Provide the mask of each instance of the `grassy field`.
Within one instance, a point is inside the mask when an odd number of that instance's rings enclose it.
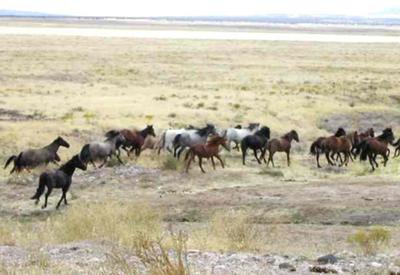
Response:
[[[223,153],[228,168],[215,171],[206,163],[207,174],[203,176],[195,165],[188,175],[183,173],[181,164],[171,171],[166,163],[167,155],[158,156],[148,151],[137,160],[125,158],[126,168],[107,168],[101,171],[79,172],[70,192],[71,205],[59,211],[53,210],[59,192],[53,192],[48,210],[42,211],[28,199],[34,192],[40,170],[11,177],[6,170],[0,171],[0,244],[15,244],[30,248],[85,239],[108,240],[127,247],[136,246],[137,232],[147,231],[152,237],[167,231],[169,226],[189,232],[188,247],[206,250],[238,250],[312,256],[343,250],[359,251],[346,240],[357,230],[373,225],[383,225],[393,236],[384,251],[394,251],[400,242],[399,217],[399,161],[390,159],[388,166],[370,174],[368,164],[353,163],[347,168],[317,168],[308,152],[311,141],[321,135],[328,135],[331,129],[340,126],[353,129],[365,128],[372,124],[379,132],[383,127],[392,126],[397,137],[399,133],[400,79],[398,47],[390,44],[360,44],[230,41],[209,41],[27,36],[2,36],[0,46],[0,158],[5,161],[7,157],[27,148],[44,146],[60,135],[71,143],[71,149],[60,149],[60,157],[65,160],[77,153],[86,141],[102,139],[104,132],[112,128],[142,128],[147,124],[153,124],[159,134],[163,129],[191,124],[200,126],[209,121],[222,128],[242,123],[257,122],[270,127],[274,138],[294,128],[299,132],[300,143],[294,145],[293,166],[287,169],[284,156],[279,156],[275,162],[279,166],[274,169],[256,165],[253,160],[244,168],[237,152]],[[137,165],[156,169],[130,175],[130,166]]]

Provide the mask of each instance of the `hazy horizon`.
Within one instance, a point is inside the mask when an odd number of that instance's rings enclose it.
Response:
[[[400,5],[398,1],[390,0],[375,1],[371,0],[360,1],[360,0],[349,1],[343,0],[332,1],[308,0],[301,1],[291,0],[284,0],[277,2],[273,2],[257,0],[238,1],[218,0],[189,1],[173,0],[167,1],[153,0],[149,0],[139,6],[131,2],[122,0],[117,0],[110,2],[97,2],[93,0],[82,0],[78,2],[77,0],[61,0],[57,1],[43,0],[32,1],[28,0],[4,0],[0,5],[0,10],[41,13],[54,15],[77,16],[98,16],[121,17],[194,17],[211,16],[230,17],[253,16],[283,15],[294,16],[298,15],[305,16],[333,16],[335,15],[368,17],[391,16],[400,17]]]

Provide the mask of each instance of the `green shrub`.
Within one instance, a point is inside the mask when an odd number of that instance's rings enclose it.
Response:
[[[162,169],[167,170],[178,170],[179,168],[179,161],[171,155],[167,155],[165,159],[162,164]]]
[[[365,255],[372,255],[376,254],[381,247],[388,244],[390,240],[391,236],[390,231],[381,227],[375,227],[370,230],[359,230],[353,235],[349,236],[348,241],[353,244],[357,246]]]

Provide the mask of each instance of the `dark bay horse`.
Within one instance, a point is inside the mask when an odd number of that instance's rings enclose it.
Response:
[[[369,128],[364,132],[360,132],[357,136],[354,144],[351,150],[352,153],[354,158],[358,157],[357,156],[357,148],[359,147],[360,143],[364,141],[364,140],[375,136],[375,134],[373,128]]]
[[[11,175],[14,171],[18,173],[25,169],[29,170],[38,166],[42,165],[46,165],[51,162],[57,164],[58,161],[60,161],[60,157],[58,156],[57,152],[60,146],[64,147],[69,148],[70,144],[61,137],[57,137],[53,142],[46,146],[40,149],[31,149],[24,151],[17,155],[14,155],[9,158],[5,164],[4,169],[6,169],[9,164],[14,160],[14,166],[10,173]]]
[[[41,196],[44,192],[47,186],[47,191],[45,195],[45,201],[42,209],[47,207],[48,198],[54,188],[58,188],[62,189],[62,195],[56,207],[57,210],[64,199],[64,204],[67,204],[66,194],[68,191],[72,182],[72,176],[76,168],[78,168],[82,170],[86,170],[86,164],[82,162],[79,156],[75,154],[75,156],[59,168],[59,169],[47,172],[41,173],[39,180],[39,184],[35,194],[31,199],[35,200],[35,204],[38,204]]]
[[[327,138],[328,137],[320,137],[312,143],[310,148],[310,152],[311,154],[316,156],[317,166],[319,168],[321,168],[319,161],[320,154],[324,154],[327,149],[324,144]],[[338,129],[334,135],[335,137],[339,137],[347,135],[346,134],[345,130],[342,128],[338,128]]]
[[[299,142],[299,138],[298,134],[295,130],[291,130],[290,132],[282,136],[281,138],[277,139],[275,138],[268,141],[267,148],[269,155],[267,166],[271,162],[274,168],[275,167],[273,159],[274,154],[277,152],[285,152],[287,157],[287,163],[289,167],[290,165],[290,155],[291,143],[294,139],[297,142]]]
[[[344,159],[345,160],[341,161],[340,166],[344,165],[348,166],[347,165],[351,156],[351,152],[352,144],[350,139],[346,136],[342,136],[338,137],[334,136],[333,136],[326,138],[323,142],[323,146],[326,158],[328,163],[333,166],[335,165],[332,158],[336,154],[338,154],[341,160],[340,153],[344,153]],[[331,153],[331,155],[328,154]]]
[[[258,163],[261,164],[261,162],[257,155],[257,150],[261,150],[261,155],[260,155],[264,160],[265,163],[266,161],[264,157],[267,144],[270,137],[270,129],[264,125],[261,129],[254,133],[255,134],[245,136],[241,141],[242,158],[242,162],[244,166],[245,164],[245,159],[247,151],[247,149],[252,149],[254,153],[254,155]]]
[[[388,146],[389,143],[393,145],[394,139],[394,135],[391,128],[387,128],[383,130],[382,134],[376,137],[372,138],[365,139],[361,144],[360,142],[359,150],[361,150],[360,157],[360,161],[364,161],[368,158],[373,171],[375,170],[375,166],[378,167],[376,160],[377,155],[381,155],[383,158],[383,165],[386,166],[390,153]]]
[[[188,173],[191,162],[195,159],[196,155],[199,159],[199,167],[204,174],[205,172],[202,166],[202,159],[205,158],[209,159],[210,158],[215,171],[215,166],[214,157],[220,161],[222,168],[224,168],[224,164],[222,160],[219,155],[219,146],[222,145],[225,149],[230,150],[226,142],[226,137],[222,136],[223,137],[217,135],[210,137],[206,144],[196,144],[190,147],[188,151],[185,156],[185,161],[187,161],[186,166],[186,172]]]
[[[124,136],[125,140],[122,145],[122,149],[124,149],[127,153],[129,157],[134,150],[137,157],[141,154],[142,147],[147,136],[151,136],[155,137],[156,136],[154,130],[153,125],[147,125],[144,129],[139,131],[135,130],[123,129],[119,131],[115,130],[112,130],[106,133],[106,137],[107,137],[116,133],[114,132],[118,132],[120,133]]]

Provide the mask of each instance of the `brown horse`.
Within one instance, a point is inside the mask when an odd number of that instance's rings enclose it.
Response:
[[[373,137],[374,137],[375,134],[373,128],[369,128],[364,132],[359,133],[355,140],[355,142],[352,147],[351,152],[354,158],[358,157],[357,156],[357,149],[361,143],[362,142],[367,139]]]
[[[269,154],[269,156],[267,164],[268,166],[271,161],[274,168],[275,167],[273,159],[273,155],[277,152],[285,152],[287,156],[287,163],[289,167],[290,165],[290,152],[292,139],[299,143],[299,138],[297,133],[295,130],[291,130],[291,131],[280,138],[278,139],[272,139],[268,142],[267,147]]]
[[[154,150],[158,149],[157,145],[158,147],[159,140],[158,138],[151,135],[148,135],[144,140],[142,147],[141,146],[141,151],[144,151],[146,149]]]
[[[359,148],[361,149],[360,160],[364,161],[368,158],[373,171],[375,170],[375,166],[378,167],[376,160],[377,155],[381,155],[383,158],[383,165],[386,166],[390,152],[388,147],[388,143],[393,144],[394,139],[394,135],[391,128],[386,128],[382,133],[382,134],[377,137],[371,138],[366,139],[361,143]]]
[[[327,138],[323,141],[323,146],[325,154],[327,161],[330,165],[334,166],[333,159],[330,159],[336,154],[338,154],[340,159],[341,159],[340,153],[344,153],[344,162],[342,159],[339,166],[347,165],[351,156],[351,152],[352,144],[351,139],[347,136],[342,136],[338,137],[336,136],[332,136]],[[331,155],[328,154],[331,153]]]
[[[195,159],[196,155],[199,159],[199,167],[204,174],[205,172],[202,166],[202,158],[211,159],[212,164],[215,171],[215,166],[214,157],[220,161],[222,168],[224,168],[224,164],[222,160],[219,155],[219,146],[221,145],[229,151],[229,148],[226,142],[225,136],[220,136],[216,135],[212,136],[206,144],[198,144],[191,146],[185,156],[185,161],[187,161],[186,168],[186,172],[188,173],[191,162]]]
[[[310,148],[310,152],[311,154],[316,156],[317,166],[319,168],[321,168],[319,161],[320,154],[325,153],[325,150],[327,150],[324,145],[327,138],[328,137],[320,137],[312,143]],[[344,129],[339,127],[334,136],[339,137],[346,135],[346,133]]]
[[[127,153],[129,157],[134,150],[137,157],[141,154],[141,149],[147,136],[151,135],[151,136],[155,137],[155,134],[154,129],[152,125],[147,125],[144,129],[140,131],[136,130],[131,130],[127,129],[119,130],[121,131],[112,130],[106,133],[106,137],[110,137],[108,136],[115,134],[115,132],[118,132],[122,134],[122,135],[125,139],[124,143],[122,145],[122,149],[124,149]]]

